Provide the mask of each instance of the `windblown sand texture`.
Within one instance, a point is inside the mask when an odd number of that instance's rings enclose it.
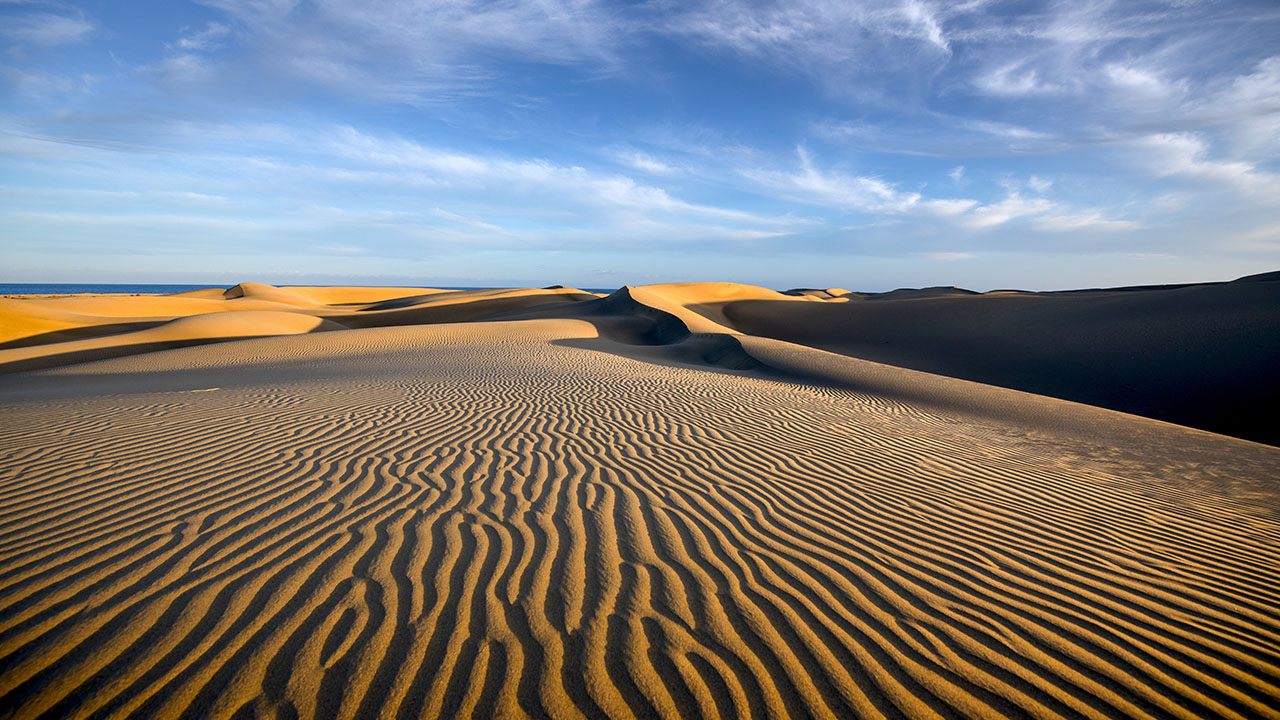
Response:
[[[765,324],[808,339],[829,307],[935,301],[935,296],[870,299],[835,289],[782,294],[747,286],[709,283],[625,288],[605,297],[570,289],[469,291],[241,287],[157,297],[0,300],[0,413],[0,715],[23,718],[136,717],[615,717],[1005,717],[1280,718],[1280,449],[1105,409],[855,358],[852,328],[834,325],[823,342],[789,342],[752,331]]]

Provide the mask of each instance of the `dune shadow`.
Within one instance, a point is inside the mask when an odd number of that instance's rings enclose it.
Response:
[[[0,375],[13,374],[31,371],[49,369],[97,361],[189,347],[217,344],[242,340],[252,340],[282,336],[273,334],[243,335],[221,337],[208,337],[127,344],[50,354],[16,360],[0,364]],[[327,332],[318,329],[311,332]]]
[[[1143,292],[1009,296],[980,296],[832,304],[743,299],[725,306],[722,311],[735,329],[748,334],[803,345],[859,359],[1082,403],[1274,445],[1280,444],[1280,426],[1267,420],[1280,398],[1280,297],[1273,282],[1249,285],[1194,286]]]
[[[167,320],[150,320],[91,325],[67,328],[32,335],[0,343],[0,350],[23,348],[67,341],[87,339],[148,329],[164,324]]]

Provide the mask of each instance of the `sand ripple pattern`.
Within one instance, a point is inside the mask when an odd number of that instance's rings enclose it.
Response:
[[[1011,717],[1280,718],[1280,526],[1275,495],[1216,493],[1213,467],[1192,483],[1135,459],[1123,465],[1047,440],[886,400],[719,372],[672,368],[525,336],[483,343],[448,326],[395,331],[419,344],[344,372],[338,359],[323,380],[295,378],[200,393],[138,393],[7,407],[0,433],[0,715],[25,718],[170,717],[586,717]],[[242,343],[252,349],[300,342],[328,348],[380,330]]]

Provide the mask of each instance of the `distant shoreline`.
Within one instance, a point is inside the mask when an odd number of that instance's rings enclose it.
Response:
[[[119,294],[123,295],[146,294],[167,294],[221,287],[232,287],[235,282],[223,284],[212,283],[200,284],[137,284],[115,283],[0,283],[0,295],[64,295],[87,294]],[[440,286],[424,285],[421,287],[430,287],[447,290],[485,290],[502,289],[495,286]],[[579,288],[588,292],[610,293],[617,288]],[[294,287],[326,287],[329,285],[299,284]],[[407,285],[370,286],[371,287],[412,287]]]

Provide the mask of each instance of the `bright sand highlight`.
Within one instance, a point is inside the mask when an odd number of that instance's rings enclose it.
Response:
[[[570,289],[443,292],[421,289],[239,287],[162,297],[1,300],[0,409],[0,713],[10,717],[620,717],[1280,717],[1280,449],[1069,401],[866,361],[848,346],[856,330],[833,324],[823,343],[810,342],[830,306],[937,301],[933,296],[868,301],[839,290],[783,294],[746,286],[706,284],[625,288],[607,298]]]

